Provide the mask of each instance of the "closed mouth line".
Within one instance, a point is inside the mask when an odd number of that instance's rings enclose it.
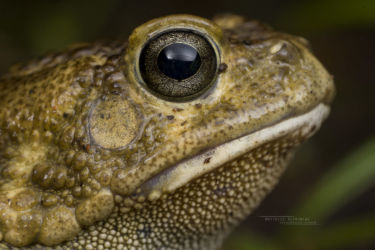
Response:
[[[167,192],[171,192],[184,185],[193,179],[211,171],[224,164],[266,143],[288,134],[301,128],[307,134],[313,129],[315,132],[328,115],[330,110],[329,106],[321,103],[311,110],[301,115],[287,119],[273,125],[245,135],[217,146],[195,156],[182,161],[175,165],[164,170],[160,173],[151,178],[140,186],[141,194],[147,195],[152,191],[157,190],[163,193]]]

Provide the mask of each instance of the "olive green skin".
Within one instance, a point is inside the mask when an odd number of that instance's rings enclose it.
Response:
[[[261,23],[230,15],[218,17],[211,21],[190,15],[174,15],[153,20],[135,29],[128,42],[118,41],[107,43],[82,44],[12,68],[0,80],[0,227],[1,247],[5,248],[13,246],[37,249],[47,246],[63,249],[120,249],[133,247],[144,249],[216,249],[234,226],[253,210],[276,183],[297,146],[308,138],[297,131],[264,144],[208,173],[194,179],[172,192],[151,192],[147,195],[142,193],[141,185],[154,176],[186,159],[193,157],[203,151],[298,115],[306,113],[320,103],[328,104],[333,100],[334,90],[332,78],[310,52],[304,39],[274,31]],[[214,84],[204,93],[192,100],[171,101],[162,99],[148,90],[139,74],[138,59],[141,50],[152,34],[174,28],[187,28],[196,30],[205,35],[215,45],[219,66]]]

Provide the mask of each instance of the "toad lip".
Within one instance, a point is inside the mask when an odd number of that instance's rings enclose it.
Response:
[[[154,191],[158,191],[162,193],[167,193],[172,192],[192,180],[219,167],[225,163],[230,161],[266,143],[288,134],[294,131],[300,130],[304,136],[309,137],[318,130],[322,123],[328,115],[330,111],[329,106],[321,103],[311,110],[301,115],[284,120],[273,125],[242,136],[213,148],[205,151],[191,158],[186,159],[171,167],[164,170],[144,183],[140,186],[141,194],[148,195]]]

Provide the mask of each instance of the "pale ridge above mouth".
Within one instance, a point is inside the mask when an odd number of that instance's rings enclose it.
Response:
[[[297,130],[301,131],[302,135],[308,137],[318,130],[322,123],[329,114],[330,108],[324,104],[319,104],[312,110],[304,114],[280,122],[274,125],[270,126],[220,145],[194,157],[185,160],[163,171],[141,185],[140,189],[142,195],[147,195],[154,191],[163,193],[167,192],[171,192],[184,185],[191,180],[211,171],[227,162],[236,158],[263,144],[271,141]]]

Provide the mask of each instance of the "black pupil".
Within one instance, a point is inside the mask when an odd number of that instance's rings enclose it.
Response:
[[[174,79],[179,80],[183,80],[192,76],[197,72],[201,65],[201,59],[198,52],[193,47],[186,44],[180,43],[174,43],[164,48],[160,53],[158,57],[158,64],[159,70],[167,76]]]

